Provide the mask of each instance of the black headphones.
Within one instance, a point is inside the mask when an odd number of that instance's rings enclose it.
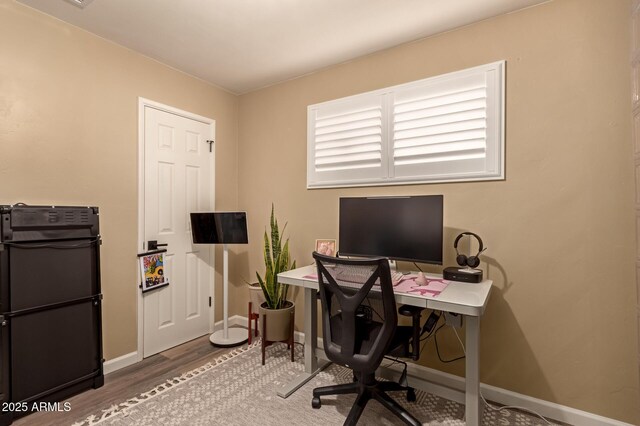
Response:
[[[461,266],[468,266],[472,268],[477,267],[480,263],[479,255],[485,250],[482,239],[476,234],[471,232],[463,232],[457,236],[454,242],[454,248],[456,251],[456,259],[457,263]],[[478,252],[476,255],[467,257],[466,255],[459,253],[457,248],[459,240],[466,235],[475,237],[479,244]]]

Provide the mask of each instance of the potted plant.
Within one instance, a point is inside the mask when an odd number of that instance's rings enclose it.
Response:
[[[274,206],[272,205],[270,220],[270,235],[265,229],[264,238],[264,247],[265,273],[263,277],[256,271],[257,278],[266,301],[260,305],[260,316],[262,336],[262,361],[264,365],[264,348],[272,342],[286,342],[291,346],[293,362],[293,318],[295,306],[291,301],[287,300],[289,286],[278,282],[277,274],[297,267],[295,261],[291,262],[289,250],[289,239],[285,240],[283,245],[282,236],[286,227],[285,223],[281,233],[274,212]]]

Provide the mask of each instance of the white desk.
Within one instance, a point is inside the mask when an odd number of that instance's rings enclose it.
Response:
[[[396,301],[401,304],[406,304],[465,315],[466,331],[466,363],[465,414],[467,425],[479,425],[481,415],[479,369],[479,341],[480,335],[479,320],[486,307],[491,289],[492,281],[486,280],[480,283],[470,283],[452,282],[437,296],[418,295],[395,293]],[[318,284],[317,279],[304,277],[318,273],[314,264],[278,274],[279,283],[287,284],[304,288],[304,328],[305,340],[304,351],[305,373],[299,376],[291,383],[285,386],[277,394],[285,399],[321,371],[324,365],[319,365],[316,353],[317,345],[317,298]]]

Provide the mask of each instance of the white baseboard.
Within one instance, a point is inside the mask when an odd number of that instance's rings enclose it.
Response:
[[[495,401],[508,406],[519,406],[531,409],[545,416],[570,424],[584,426],[600,426],[604,425],[617,426],[633,426],[633,425],[613,419],[547,401],[488,385],[482,384],[481,391],[485,398],[491,401]]]
[[[103,369],[105,375],[109,374],[118,370],[130,366],[142,360],[138,358],[138,352],[135,351],[104,362]],[[246,327],[248,322],[246,317],[236,315],[229,318],[229,325],[234,326],[238,325]],[[215,322],[214,330],[221,329],[223,325],[223,321]]]
[[[104,362],[103,366],[103,370],[105,375],[134,364],[139,361],[138,356],[138,352],[136,351]]]
[[[230,317],[229,316],[228,322],[229,326],[237,326],[248,327],[248,321],[247,317],[242,316],[238,315],[234,315]],[[223,325],[223,320],[219,321],[214,324],[214,330],[222,329]]]
[[[235,325],[244,327],[248,327],[248,321],[247,317],[239,316],[240,315],[235,315],[229,318],[229,325]],[[294,331],[294,341],[300,343],[304,343],[304,333],[296,331]],[[215,324],[216,330],[218,327],[222,327],[223,322],[221,320]]]
[[[533,411],[548,418],[573,425],[588,426],[633,426],[626,423],[587,412],[514,392],[493,386],[481,383],[481,392],[486,400],[505,406],[518,407]],[[408,376],[411,386],[454,401],[464,404],[465,379],[461,377],[413,363],[408,363]],[[395,364],[379,372],[383,378],[398,379],[402,370],[402,365]]]
[[[137,357],[139,352],[135,351],[104,362],[103,367],[104,374],[106,375],[134,364],[142,360],[142,359]],[[248,318],[236,315],[229,318],[229,325],[233,326],[237,325],[247,327],[247,319]],[[214,330],[221,329],[223,325],[223,321],[215,322]]]

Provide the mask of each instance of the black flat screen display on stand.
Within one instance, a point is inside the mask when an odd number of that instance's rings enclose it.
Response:
[[[344,256],[361,256],[365,257],[380,256],[395,260],[408,261],[435,264],[443,264],[443,195],[430,195],[426,196],[351,198],[340,198],[339,229],[339,255]]]
[[[204,213],[190,213],[193,241],[194,244],[247,244],[248,240],[246,212],[206,212]]]

